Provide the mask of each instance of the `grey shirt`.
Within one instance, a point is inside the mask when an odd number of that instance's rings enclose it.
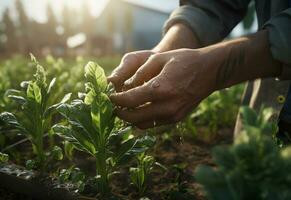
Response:
[[[180,7],[175,10],[171,15],[169,19],[166,23],[164,29],[166,32],[174,23],[183,23],[190,27],[203,46],[206,46],[220,41],[225,38],[236,25],[242,20],[246,13],[250,0],[180,0]],[[283,63],[284,67],[281,79],[290,80],[291,78],[291,9],[290,0],[255,0],[259,29],[268,29],[269,34],[270,48],[274,59],[275,59]]]

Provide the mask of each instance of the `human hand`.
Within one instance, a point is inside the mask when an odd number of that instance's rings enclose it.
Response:
[[[220,57],[210,53],[208,50],[199,49],[195,50],[189,49],[180,49],[162,53],[157,53],[149,57],[147,61],[142,66],[138,68],[135,74],[128,80],[124,84],[127,90],[122,92],[116,93],[111,96],[111,100],[118,106],[117,111],[117,115],[124,120],[133,124],[142,129],[148,128],[165,124],[174,123],[179,121],[184,117],[206,97],[216,89],[216,70],[213,66],[218,62]]]
[[[164,52],[175,49],[183,48],[187,47],[188,48],[197,48],[201,46],[198,41],[198,40],[193,33],[188,27],[183,24],[178,23],[172,26],[167,32],[160,42],[151,50],[138,51],[126,54],[122,59],[121,63],[112,73],[107,79],[114,84],[116,90],[119,91],[124,90],[123,85],[125,81],[135,74],[135,73],[147,60],[150,56],[160,52]]]
[[[151,55],[155,54],[155,51],[149,50],[145,50],[143,51],[138,51],[125,54],[122,59],[118,67],[114,69],[114,70],[110,76],[108,77],[108,81],[112,82],[116,90],[117,91],[121,91],[123,87],[125,81],[134,75],[137,70],[138,70],[140,66],[142,66]]]

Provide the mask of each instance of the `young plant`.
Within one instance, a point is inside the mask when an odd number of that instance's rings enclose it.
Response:
[[[5,131],[10,130],[14,130],[28,138],[32,145],[33,151],[37,157],[36,162],[28,161],[28,165],[32,166],[32,162],[33,163],[42,169],[44,169],[46,162],[46,154],[44,149],[43,138],[45,134],[50,128],[52,115],[55,109],[60,104],[49,105],[49,102],[52,91],[54,85],[56,80],[55,78],[47,85],[46,75],[44,69],[36,60],[32,55],[32,60],[36,67],[36,72],[34,75],[34,79],[30,81],[25,81],[20,84],[24,91],[14,90],[10,90],[8,97],[10,98],[19,104],[22,112],[21,113],[17,113],[19,117],[17,117],[13,114],[8,112],[4,112],[0,114],[0,125]],[[61,103],[66,102],[70,97],[70,93],[64,97]],[[47,155],[52,156],[49,152]]]
[[[85,96],[83,100],[79,99],[72,101],[71,104],[62,104],[57,108],[58,112],[66,118],[69,125],[57,125],[53,128],[55,132],[74,145],[76,149],[83,151],[93,156],[96,161],[96,174],[99,190],[104,197],[110,195],[109,179],[112,174],[114,174],[118,167],[136,154],[143,152],[154,143],[154,138],[147,136],[136,139],[135,137],[131,137],[117,145],[116,142],[127,130],[120,130],[115,128],[117,121],[113,111],[113,106],[108,96],[110,92],[110,87],[107,83],[107,80],[103,69],[97,64],[90,61],[85,67],[85,77],[88,82],[85,84],[86,94],[81,96]]]
[[[83,192],[85,185],[86,176],[85,175],[80,169],[73,166],[72,166],[67,169],[61,169],[58,174],[57,176],[60,183],[62,184],[66,183],[70,183],[76,186],[75,192]]]
[[[195,126],[200,125],[209,127],[210,134],[215,134],[219,127],[231,127],[235,122],[236,118],[236,114],[239,110],[238,103],[240,102],[241,96],[243,92],[243,84],[235,87],[221,91],[216,92],[211,95],[200,104],[195,111],[186,118],[185,124],[187,129],[195,136],[197,136]]]
[[[3,163],[4,163],[8,162],[9,158],[10,157],[6,154],[0,152],[0,164]]]
[[[137,167],[131,167],[130,170],[130,176],[132,184],[138,189],[138,192],[140,196],[142,196],[146,190],[147,186],[148,179],[150,174],[151,173],[155,163],[155,159],[151,156],[143,154],[137,156]]]
[[[291,175],[288,173],[291,169],[291,147],[281,148],[273,141],[272,134],[272,125],[268,125],[266,121],[271,115],[269,111],[264,108],[259,116],[252,110],[243,107],[243,122],[246,126],[245,129],[235,141],[233,145],[221,147],[216,147],[213,152],[213,157],[217,167],[213,168],[208,166],[204,166],[198,167],[196,174],[196,178],[199,183],[203,185],[210,200],[233,200],[256,199],[280,199],[284,200],[291,199],[291,193],[290,189],[291,181]]]

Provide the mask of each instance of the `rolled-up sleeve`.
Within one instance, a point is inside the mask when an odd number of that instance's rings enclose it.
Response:
[[[291,80],[291,8],[288,9],[271,18],[263,27],[263,28],[268,30],[269,36],[270,48],[274,59],[275,59],[283,63],[284,66],[282,75],[280,78],[282,79]]]
[[[169,19],[165,24],[164,29],[164,33],[172,26],[177,23],[182,23],[189,26],[200,42],[204,46],[212,44],[218,42],[226,37],[230,32],[242,19],[245,16],[250,0],[215,0],[217,1],[209,0],[185,0],[180,2],[181,6],[174,11],[171,15]]]

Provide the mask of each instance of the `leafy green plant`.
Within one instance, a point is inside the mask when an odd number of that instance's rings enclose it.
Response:
[[[234,123],[236,119],[236,115],[238,110],[239,110],[238,105],[240,101],[241,95],[243,91],[243,84],[235,87],[214,93],[202,102],[200,104],[196,110],[185,119],[184,123],[186,128],[195,136],[197,136],[197,131],[195,127],[199,126],[207,126],[209,129],[211,134],[215,133],[219,127],[231,127]]]
[[[63,103],[57,108],[58,112],[69,122],[67,126],[62,125],[60,124],[53,127],[54,131],[66,140],[73,144],[77,150],[83,151],[93,156],[96,161],[96,176],[99,190],[104,197],[110,195],[109,178],[117,171],[119,166],[127,161],[135,155],[148,149],[154,142],[154,138],[147,136],[140,138],[131,137],[117,145],[116,142],[125,132],[130,131],[130,129],[120,130],[114,126],[118,123],[113,112],[113,106],[108,96],[110,93],[110,87],[107,83],[107,80],[103,69],[97,64],[90,61],[85,67],[85,75],[87,82],[85,85],[86,93],[79,96],[84,96],[84,99],[78,99],[74,100],[69,104]]]
[[[147,186],[148,179],[151,172],[155,163],[155,161],[154,157],[148,155],[142,154],[138,156],[137,157],[137,167],[131,167],[130,170],[130,176],[132,184],[138,189],[138,192],[140,196],[142,196],[146,190]]]
[[[260,199],[264,200],[271,199],[279,199],[286,200],[291,198],[290,183],[291,185],[291,175],[288,173],[291,169],[291,147],[281,148],[275,143],[272,137],[272,125],[268,124],[267,121],[270,111],[269,109],[261,109],[259,116],[252,110],[248,108],[243,108],[242,113],[243,121],[245,125],[245,130],[236,139],[233,145],[220,147],[216,147],[213,152],[213,157],[217,167],[213,168],[208,166],[200,166],[196,171],[196,180],[203,185],[209,199],[214,200],[231,200]]]
[[[263,105],[257,113],[254,109],[244,106],[240,109],[240,112],[242,117],[242,121],[243,129],[247,130],[250,129],[255,128],[259,129],[262,133],[263,134],[270,135],[274,135],[277,131],[277,124],[272,121],[271,119],[274,113],[274,110],[271,108],[265,108]]]
[[[32,145],[33,151],[37,157],[35,164],[43,170],[47,162],[46,156],[54,155],[51,153],[46,154],[44,148],[44,141],[43,137],[51,127],[52,116],[55,111],[55,108],[62,103],[67,102],[70,98],[70,94],[65,95],[65,96],[61,102],[57,104],[50,105],[49,102],[52,91],[54,85],[56,80],[55,78],[47,85],[46,74],[44,68],[39,64],[32,55],[32,60],[36,67],[36,72],[34,75],[34,79],[30,81],[25,81],[21,83],[22,91],[18,90],[10,90],[8,93],[8,97],[14,101],[19,104],[22,112],[16,114],[20,117],[8,112],[4,112],[0,114],[0,122],[1,130],[7,131],[12,130],[17,131],[17,133],[21,134],[28,138]],[[31,164],[28,166],[32,166]]]

